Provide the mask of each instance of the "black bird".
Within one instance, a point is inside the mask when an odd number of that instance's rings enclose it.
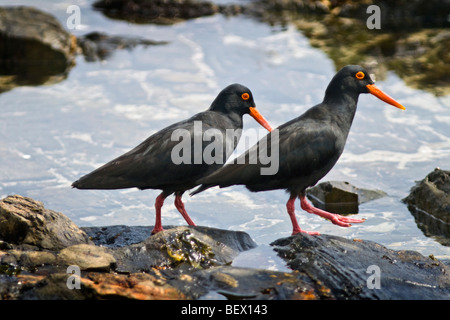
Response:
[[[80,189],[118,189],[135,187],[141,189],[159,189],[163,191],[155,200],[156,218],[153,234],[163,230],[161,222],[161,208],[166,197],[175,193],[175,206],[189,225],[195,225],[186,211],[181,197],[185,191],[198,185],[196,181],[222,167],[237,145],[240,138],[243,125],[243,114],[249,114],[260,124],[268,130],[272,130],[269,124],[256,109],[254,100],[251,91],[245,86],[238,84],[232,84],[221,91],[211,105],[208,110],[197,114],[186,120],[178,122],[167,127],[154,134],[130,151],[109,162],[90,173],[73,182],[72,187]]]
[[[304,232],[311,234],[318,234],[318,232],[308,232],[301,229],[298,224],[295,215],[295,199],[299,197],[302,209],[328,219],[334,224],[348,228],[353,223],[360,223],[364,220],[345,217],[313,207],[306,199],[305,192],[307,188],[313,186],[332,169],[343,151],[350,128],[356,111],[358,98],[361,93],[370,93],[382,100],[401,109],[406,109],[397,102],[377,88],[366,70],[360,66],[350,65],[343,68],[333,77],[326,90],[323,102],[311,108],[300,116],[276,128],[233,162],[224,166],[208,176],[199,180],[202,185],[190,194],[193,195],[214,186],[226,187],[234,185],[245,185],[248,190],[255,192],[280,189],[284,189],[291,194],[286,206],[293,226],[293,234]],[[279,170],[270,174],[262,174],[261,169],[267,168],[267,161],[261,161],[261,155],[278,155],[272,159],[279,162],[270,164]]]

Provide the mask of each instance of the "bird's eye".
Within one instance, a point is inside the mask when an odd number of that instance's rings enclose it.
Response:
[[[365,74],[361,71],[360,71],[356,73],[355,76],[356,78],[360,80],[364,78],[365,76]]]
[[[244,100],[248,100],[250,97],[249,93],[243,93],[241,96],[242,99]]]

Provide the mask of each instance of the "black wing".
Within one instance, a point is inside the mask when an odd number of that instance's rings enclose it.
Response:
[[[152,188],[159,189],[166,189],[174,191],[186,190],[195,186],[195,181],[200,178],[211,173],[223,164],[194,164],[193,160],[194,154],[194,121],[201,121],[203,131],[212,128],[225,132],[226,127],[232,129],[233,125],[227,117],[212,111],[205,111],[187,120],[176,123],[157,132],[133,149],[113,160],[74,182],[72,186],[81,189],[115,189],[136,187],[142,189]],[[186,130],[192,139],[190,141],[192,155],[190,164],[186,163],[176,164],[172,158],[172,151],[181,141],[172,137],[173,132],[178,129]],[[205,146],[208,142],[202,144],[202,153]],[[238,142],[234,141],[233,150]]]
[[[318,117],[316,112],[308,112],[303,115],[284,124],[270,133],[242,155],[233,163],[227,165],[204,178],[200,179],[201,187],[192,193],[195,194],[213,186],[227,187],[233,185],[245,185],[250,191],[259,191],[279,189],[287,189],[298,194],[306,188],[315,184],[333,167],[343,150],[345,140],[340,129],[326,117]],[[261,162],[261,155],[266,156],[273,161],[278,161],[278,163],[265,164]],[[258,160],[256,164],[251,163],[255,156]],[[270,165],[272,165],[272,171],[277,170],[271,174]],[[241,164],[245,158],[246,164]],[[261,173],[266,168],[266,174]]]

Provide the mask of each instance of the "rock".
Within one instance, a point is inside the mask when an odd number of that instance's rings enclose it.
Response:
[[[380,198],[386,196],[385,192],[378,190],[373,190],[358,188],[347,182],[335,181],[330,181],[321,183],[307,190],[307,195],[314,205],[322,209],[332,212],[341,214],[352,213],[358,213],[358,208],[359,204]]]
[[[90,299],[116,299],[114,298],[141,300],[183,300],[187,297],[177,288],[169,284],[167,280],[157,271],[149,273],[137,273],[128,275],[116,274],[94,273],[89,273],[86,277],[82,279],[81,285],[85,287],[84,291],[89,294]]]
[[[450,268],[432,257],[425,257],[414,251],[394,251],[374,242],[357,239],[347,239],[340,237],[328,235],[313,236],[301,233],[291,237],[279,239],[272,243],[279,256],[285,260],[290,268],[297,271],[296,276],[303,281],[315,288],[315,292],[328,292],[333,299],[405,299],[418,300],[427,299],[446,300],[450,299]]]
[[[25,270],[32,272],[36,271],[37,269],[47,265],[52,266],[57,264],[57,257],[56,253],[52,252],[44,251],[22,250],[12,249],[14,250],[9,250],[2,254],[0,253],[0,261],[3,266],[8,266],[8,270],[4,270],[4,273],[10,274],[15,272],[19,273]]]
[[[114,300],[121,299],[144,300],[181,300],[187,298],[177,289],[169,285],[164,277],[159,272],[151,273],[140,273],[128,275],[120,274],[97,272],[89,272],[80,277],[79,289],[68,289],[67,284],[70,275],[63,273],[56,273],[27,284],[21,288],[20,299],[29,300],[82,300],[91,299],[102,300],[109,299]]]
[[[93,7],[101,11],[107,16],[111,18],[124,20],[135,23],[149,23],[167,25],[190,19],[206,16],[210,16],[219,13],[227,15],[233,15],[241,13],[246,8],[237,4],[217,4],[211,1],[189,0],[99,0],[94,3]]]
[[[433,236],[441,243],[450,247],[450,172],[437,168],[431,172],[422,180],[417,183],[411,190],[409,195],[402,200],[408,205],[408,208],[415,218],[418,226],[427,236]]]
[[[101,10],[104,14],[111,18],[118,19],[122,19],[136,23],[172,24],[183,20],[212,15],[219,12],[219,7],[211,2],[191,0],[100,0],[95,2],[93,6],[97,9]]]
[[[152,228],[151,226],[135,226],[117,225],[112,226],[96,227],[81,227],[81,228],[97,246],[103,246],[111,248],[115,248],[122,247],[141,242],[148,238],[151,234]]]
[[[17,245],[21,244],[35,246],[41,249],[58,250],[76,244],[87,244],[91,242],[85,232],[81,230],[68,218],[64,215],[58,212],[44,208],[41,202],[25,197],[15,195],[9,196],[0,201],[0,240]]]
[[[351,240],[330,235],[314,236],[301,234],[277,240],[271,245],[293,271],[289,273],[231,266],[233,259],[241,252],[255,247],[253,240],[245,233],[202,227],[183,226],[175,227],[165,226],[165,230],[149,237],[152,227],[133,227],[121,226],[78,228],[66,217],[47,209],[38,201],[18,196],[12,196],[1,200],[0,228],[0,299],[24,300],[79,299],[242,299],[284,299],[450,299],[450,268],[432,257],[425,257],[413,251],[393,251],[373,242],[355,239]],[[64,227],[66,239],[76,239],[82,231],[82,241],[90,237],[93,241],[71,244],[58,240],[58,228],[52,228],[53,223]],[[46,232],[51,240],[44,240]]]
[[[100,247],[94,245],[84,244],[80,244],[65,248],[58,253],[57,261],[59,265],[67,266],[74,265],[78,266],[82,270],[86,270],[109,271],[113,265],[115,265],[116,261],[111,252],[111,251],[106,248]]]
[[[190,282],[196,286],[195,294],[190,294],[195,298],[210,299],[249,300],[271,300],[275,299],[280,300],[316,300],[321,298],[310,284],[306,283],[297,277],[292,273],[287,273],[267,270],[257,269],[223,266],[197,271],[192,273]],[[189,282],[182,287],[189,291]],[[197,296],[200,292],[201,296]]]
[[[167,42],[161,41],[155,41],[143,39],[135,37],[111,36],[104,33],[92,32],[88,34],[78,38],[78,44],[81,49],[86,61],[90,62],[104,60],[110,56],[116,49],[132,49],[138,45],[148,46],[155,45],[167,44]]]
[[[153,267],[168,267],[172,268],[180,266],[191,268],[206,268],[217,265],[221,265],[231,263],[234,258],[242,251],[248,250],[256,246],[256,245],[247,233],[230,231],[204,227],[188,227],[182,226],[165,230],[154,235],[139,243],[118,248],[113,252],[117,262],[116,271],[124,273],[143,272],[147,271]]]
[[[69,70],[75,63],[75,57],[77,49],[76,38],[67,32],[53,16],[32,7],[18,6],[0,7],[0,92],[10,89],[18,85],[36,85],[59,82],[66,78]]]

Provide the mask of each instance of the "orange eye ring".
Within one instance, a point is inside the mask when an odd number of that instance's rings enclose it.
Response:
[[[361,71],[360,71],[356,73],[355,77],[360,80],[362,80],[365,76],[365,74]]]
[[[247,101],[250,97],[249,93],[243,93],[241,96],[242,99],[246,101],[246,99]]]

